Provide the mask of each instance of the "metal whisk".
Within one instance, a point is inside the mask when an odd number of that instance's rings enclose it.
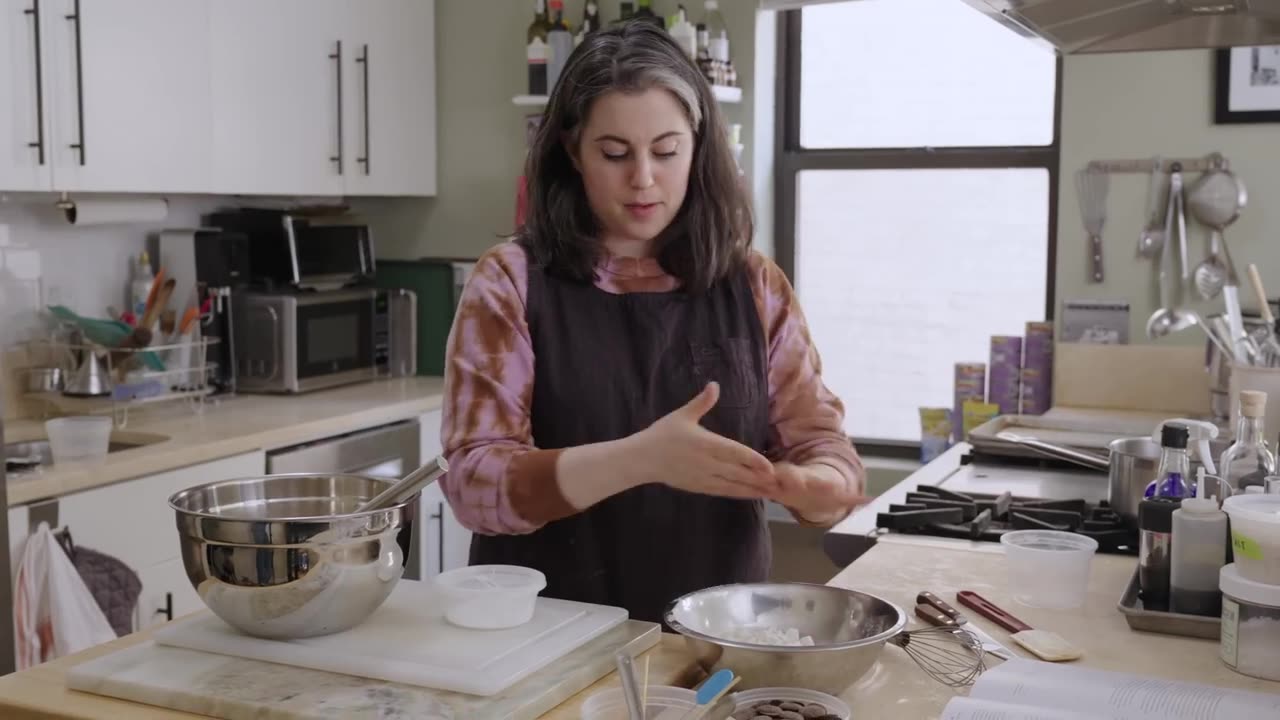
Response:
[[[950,687],[962,687],[971,685],[986,668],[985,651],[979,638],[969,631],[959,628],[943,626],[936,626],[901,632],[888,641],[903,649],[925,672],[936,680]]]

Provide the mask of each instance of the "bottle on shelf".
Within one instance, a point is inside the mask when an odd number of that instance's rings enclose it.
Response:
[[[668,32],[690,59],[696,61],[697,55],[697,32],[693,24],[689,22],[684,6],[679,4],[676,16],[676,20]]]
[[[637,0],[637,6],[635,12],[635,19],[649,22],[655,25],[657,28],[665,30],[665,24],[662,18],[653,11],[651,7],[651,0]]]
[[[1172,541],[1170,575],[1170,608],[1171,612],[1216,617],[1221,615],[1221,593],[1219,589],[1219,574],[1227,558],[1228,518],[1220,508],[1216,498],[1205,497],[1204,468],[1200,467],[1197,497],[1184,499],[1179,508],[1172,513]]]
[[[574,47],[573,34],[564,19],[564,0],[549,0],[552,17],[547,35],[548,54],[547,69],[547,78],[548,92],[553,91],[564,68],[568,58]]]
[[[1265,477],[1276,473],[1276,458],[1267,445],[1264,435],[1264,423],[1267,395],[1264,391],[1240,391],[1239,403],[1240,409],[1233,443],[1224,451],[1218,466],[1222,476],[1223,495],[1245,493],[1250,486],[1265,487]]]
[[[1191,496],[1189,461],[1187,450],[1189,431],[1187,426],[1176,423],[1166,423],[1161,430],[1161,441],[1162,449],[1155,479],[1147,487],[1144,493],[1145,497],[1185,498]]]
[[[589,1],[584,4],[583,18],[582,22],[575,36],[575,46],[579,44],[589,35],[601,29],[602,26],[599,14],[598,2]]]
[[[535,16],[527,29],[526,58],[528,70],[528,93],[532,95],[545,95],[549,93],[548,76],[548,61],[549,57],[548,36],[550,25],[547,15],[546,0],[534,0]]]
[[[727,24],[719,9],[719,0],[705,0],[702,24],[707,25],[709,53],[716,66],[716,78],[713,84],[728,86],[737,86],[736,71],[732,65],[730,43]]]

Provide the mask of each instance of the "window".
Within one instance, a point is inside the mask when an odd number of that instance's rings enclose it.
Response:
[[[823,359],[825,381],[846,403],[846,431],[861,445],[914,445],[920,441],[919,407],[951,407],[956,362],[988,362],[990,335],[1023,335],[1027,321],[1043,320],[1051,314],[1053,242],[1057,194],[1059,59],[957,0],[858,0],[817,4],[780,14],[780,96],[776,258],[792,277]]]

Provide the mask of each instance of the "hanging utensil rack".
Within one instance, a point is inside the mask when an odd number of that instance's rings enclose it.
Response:
[[[1149,174],[1158,169],[1167,174],[1175,164],[1179,164],[1183,173],[1203,172],[1220,167],[1227,168],[1227,160],[1221,153],[1215,152],[1199,158],[1168,158],[1104,159],[1090,161],[1086,166],[1087,169],[1112,174]]]

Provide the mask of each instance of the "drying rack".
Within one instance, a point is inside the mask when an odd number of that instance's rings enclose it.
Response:
[[[85,340],[74,331],[63,338],[32,341],[31,346],[49,363],[62,369],[63,385],[60,389],[26,393],[25,397],[40,402],[45,418],[61,415],[110,415],[116,428],[126,428],[132,410],[164,403],[185,404],[194,414],[202,414],[206,407],[206,399],[216,390],[211,381],[218,364],[208,360],[210,347],[219,342],[217,337],[205,337],[197,330],[185,335],[172,335],[162,344],[153,344],[143,348],[110,348]],[[98,358],[105,394],[85,397],[66,393],[90,353]]]

